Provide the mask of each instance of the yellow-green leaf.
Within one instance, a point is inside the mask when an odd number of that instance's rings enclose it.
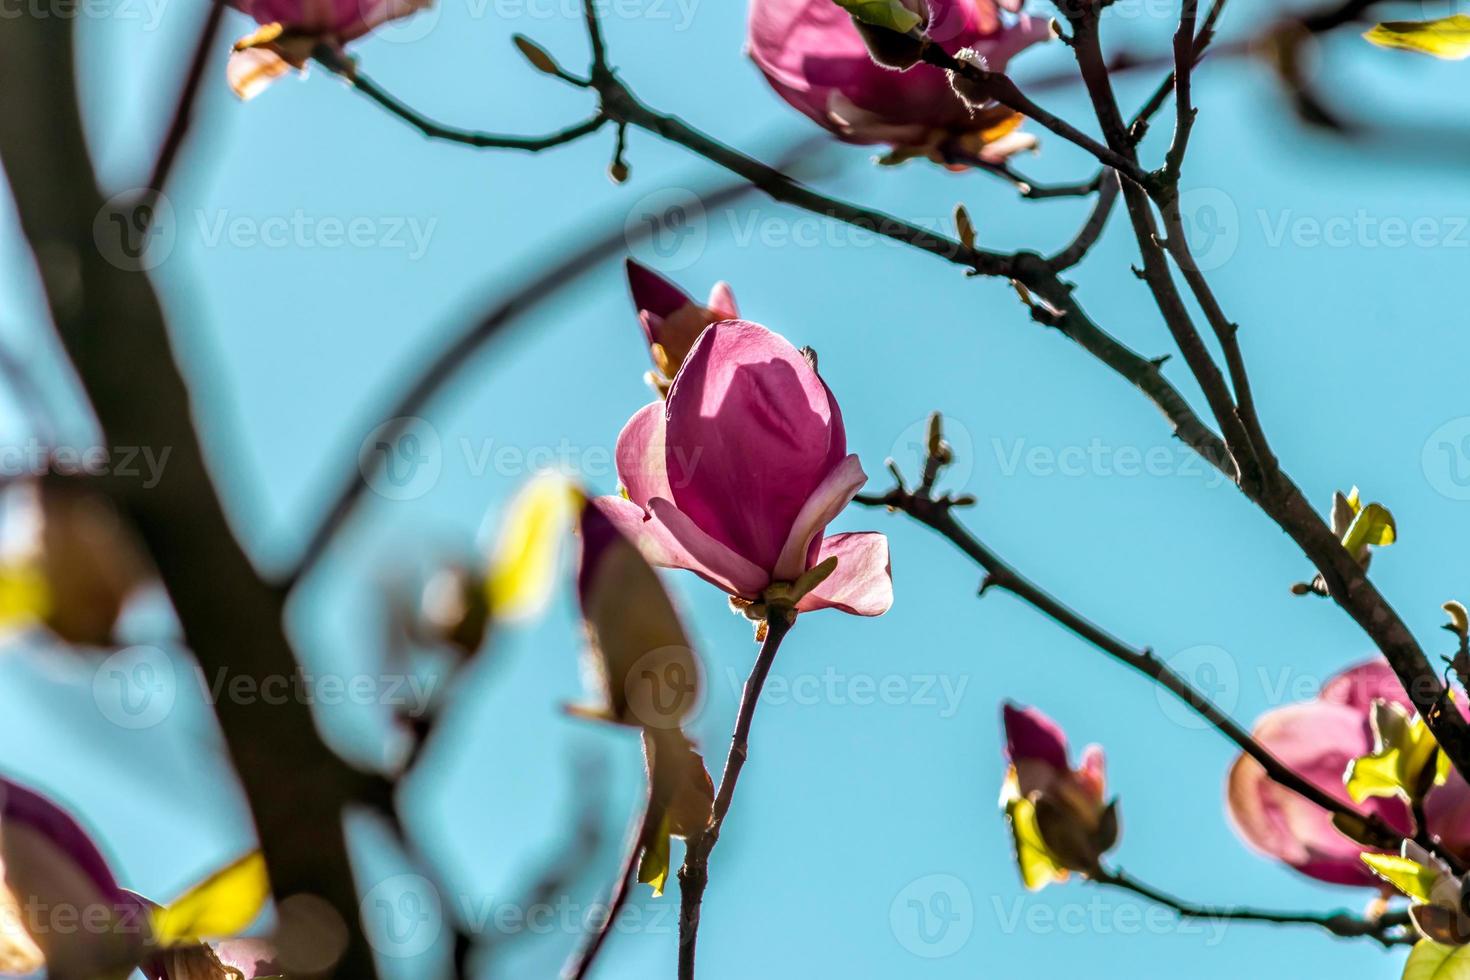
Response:
[[[50,589],[43,573],[39,567],[27,561],[0,566],[0,629],[10,629],[43,620],[49,615],[52,605]]]
[[[1428,902],[1437,874],[1434,870],[1405,857],[1391,854],[1365,853],[1360,854],[1361,860],[1376,874],[1408,896],[1422,902]]]
[[[532,479],[513,499],[503,521],[499,538],[492,554],[486,581],[486,587],[492,615],[497,619],[521,619],[536,615],[546,606],[554,586],[560,552],[571,527],[574,510],[581,498],[580,493],[559,475],[543,474]]]
[[[1381,47],[1414,51],[1447,60],[1462,60],[1470,56],[1470,15],[1457,14],[1435,20],[1380,23],[1364,34],[1366,40]]]
[[[671,837],[668,813],[665,814],[654,833],[652,839],[646,842],[638,870],[638,881],[651,886],[653,895],[657,897],[663,894],[670,870]]]
[[[1373,704],[1372,722],[1374,733],[1373,752],[1351,761],[1345,776],[1345,785],[1352,799],[1359,804],[1371,797],[1399,797],[1409,801],[1428,787],[1423,782],[1425,768],[1436,756],[1438,745],[1424,721],[1399,705],[1379,700]],[[1443,782],[1437,767],[1434,783]]]
[[[192,888],[171,905],[153,912],[153,931],[159,946],[175,946],[240,935],[254,922],[269,899],[270,887],[263,855],[253,852],[216,873]]]
[[[1470,946],[1447,946],[1425,939],[1416,943],[1405,964],[1402,980],[1470,980]]]
[[[1029,890],[1036,891],[1054,882],[1062,882],[1068,879],[1069,872],[1057,862],[1042,838],[1037,821],[1034,803],[1014,793],[1014,772],[1008,779],[1005,801],[1005,814],[1011,828],[1016,861],[1024,886]]]
[[[1470,633],[1470,613],[1463,604],[1457,601],[1452,600],[1443,604],[1442,608],[1449,617],[1452,630],[1462,637]]]
[[[922,18],[907,7],[899,0],[834,0],[837,4],[862,23],[903,33],[907,33],[922,24]]]
[[[1396,528],[1394,520],[1390,512],[1380,504],[1372,503],[1364,507],[1357,513],[1343,538],[1343,545],[1350,554],[1357,555],[1360,549],[1366,545],[1383,546],[1391,544],[1396,540]]]

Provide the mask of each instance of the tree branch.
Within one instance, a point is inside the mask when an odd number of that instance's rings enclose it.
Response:
[[[980,593],[996,588],[1008,592],[1117,661],[1158,683],[1263,767],[1270,779],[1331,813],[1340,814],[1364,826],[1379,839],[1380,847],[1395,849],[1403,839],[1374,814],[1365,813],[1340,800],[1287,766],[1206,696],[1157,657],[1150,648],[1135,648],[1098,626],[1045,591],[997,555],[956,520],[952,512],[956,502],[946,497],[934,498],[926,491],[911,493],[898,486],[883,496],[859,495],[855,501],[868,506],[883,507],[904,512],[949,540],[986,572]]]
[[[1375,917],[1360,917],[1344,910],[1328,913],[1301,913],[1222,906],[1203,906],[1185,902],[1158,890],[1134,878],[1120,869],[1105,869],[1089,876],[1092,881],[1124,890],[1171,909],[1181,917],[1277,924],[1316,926],[1342,938],[1372,938],[1386,947],[1413,944],[1418,938],[1412,929],[1407,911],[1387,911]]]
[[[282,624],[284,594],[262,581],[235,537],[205,465],[204,452],[191,421],[191,394],[174,357],[163,312],[148,277],[104,256],[93,236],[94,223],[109,216],[88,157],[77,99],[71,28],[74,18],[27,16],[0,30],[0,151],[24,232],[39,267],[52,318],[111,445],[168,447],[173,453],[156,486],[146,489],[137,481],[104,476],[98,482],[136,526],[178,614],[186,642],[206,673],[296,684],[302,679]],[[342,918],[349,944],[337,967],[343,977],[376,977],[374,958],[361,928],[358,898],[342,825],[342,809],[359,795],[361,777],[329,750],[317,730],[311,707],[299,699],[223,698],[214,705],[219,724],[251,810],[277,899],[304,892],[323,897]]]
[[[718,840],[722,825],[732,803],[737,782],[748,755],[748,739],[760,695],[779,648],[793,621],[781,613],[773,611],[766,621],[766,635],[752,670],[745,684],[729,751],[713,806],[710,822],[703,832],[686,840],[685,860],[678,874],[681,889],[680,938],[678,965],[678,980],[693,980],[695,973],[695,953],[703,897],[708,881],[708,860]]]

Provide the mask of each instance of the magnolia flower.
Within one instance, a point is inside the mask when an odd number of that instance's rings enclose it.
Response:
[[[892,605],[892,589],[886,537],[873,531],[825,536],[825,529],[867,480],[857,456],[848,454],[841,413],[833,395],[804,354],[761,325],[732,319],[709,326],[700,336],[674,378],[667,400],[651,403],[632,417],[619,437],[615,456],[626,499],[607,498],[606,512],[656,565],[692,570],[742,603],[790,602],[799,613],[828,607],[859,615],[880,615]]]
[[[738,312],[734,296],[729,285],[722,281],[714,285],[705,304],[699,304],[677,286],[629,258],[626,265],[631,295],[656,369],[649,374],[649,381],[660,393],[666,395],[673,378],[703,329],[717,321],[738,319]]]
[[[861,144],[886,143],[893,148],[885,162],[897,162],[919,156],[957,167],[978,160],[994,164],[1035,145],[1035,136],[1018,131],[1023,118],[1009,109],[993,105],[974,109],[955,93],[944,71],[922,63],[900,73],[876,64],[851,16],[831,0],[751,0],[748,52],[768,81],[786,101],[843,140]],[[999,72],[1018,51],[1049,36],[1048,22],[1020,15],[1007,25],[994,0],[929,0],[926,34],[947,51]],[[1019,0],[1001,0],[1008,11],[1019,11]]]
[[[230,921],[242,929],[257,916],[266,896],[258,855],[238,862],[181,898],[172,909],[161,909],[119,885],[99,850],[79,824],[60,807],[34,792],[0,778],[0,976],[24,976],[45,967],[52,976],[123,980],[138,965],[151,980],[245,980],[282,975],[269,944],[257,939],[205,943],[181,926]]]
[[[0,500],[4,520],[0,535],[0,631],[21,630],[41,624],[70,644],[101,646],[112,643],[115,624],[129,600],[152,576],[151,564],[135,532],[104,494],[88,487],[50,480],[15,485]]]
[[[1327,682],[1315,700],[1284,706],[1264,714],[1253,731],[1253,737],[1289,767],[1331,795],[1348,803],[1356,796],[1360,810],[1378,815],[1393,831],[1407,836],[1414,824],[1402,793],[1385,797],[1362,787],[1369,763],[1381,774],[1384,763],[1401,763],[1399,747],[1384,744],[1389,722],[1408,738],[1407,716],[1413,709],[1389,666],[1376,659],[1350,668]],[[1272,781],[1257,762],[1243,755],[1233,764],[1227,784],[1228,810],[1235,829],[1252,847],[1319,881],[1379,888],[1380,882],[1359,857],[1368,848],[1338,831],[1329,812]],[[1470,858],[1470,789],[1456,772],[1442,772],[1442,784],[1431,786],[1423,800],[1429,832],[1454,853]],[[1429,737],[1426,732],[1413,736],[1419,743]]]
[[[1007,755],[1010,765],[1000,799],[1012,830],[1018,865],[1026,888],[1036,890],[1053,881],[1064,881],[1072,871],[1089,874],[1097,870],[1101,856],[1115,844],[1119,832],[1116,802],[1105,802],[1105,763],[1102,748],[1093,744],[1084,750],[1080,768],[1072,769],[1065,735],[1054,721],[1035,708],[1022,708],[1006,702],[1002,709]]]
[[[227,78],[236,95],[243,99],[252,98],[276,78],[292,68],[302,70],[318,43],[338,45],[365,35],[384,23],[407,16],[431,4],[433,0],[228,0],[231,4],[257,21],[262,28],[237,41],[227,68]]]
[[[703,759],[681,727],[700,701],[701,677],[698,663],[669,595],[637,546],[624,535],[610,514],[612,497],[584,503],[578,523],[582,546],[577,576],[577,590],[588,635],[588,675],[600,703],[589,707],[572,709],[574,713],[642,730],[649,785],[649,814],[644,823],[638,881],[651,884],[655,895],[661,894],[671,868],[671,837],[686,838],[706,828],[715,793]]]

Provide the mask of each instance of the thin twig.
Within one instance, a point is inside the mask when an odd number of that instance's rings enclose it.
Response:
[[[1193,918],[1293,925],[1297,924],[1318,927],[1342,938],[1372,938],[1386,947],[1411,944],[1418,939],[1411,928],[1407,910],[1387,911],[1373,918],[1354,915],[1346,910],[1324,913],[1288,912],[1224,906],[1204,906],[1185,902],[1138,880],[1120,869],[1103,869],[1089,876],[1091,881],[1121,889],[1171,909],[1183,918]]]
[[[926,63],[961,76],[983,87],[988,95],[997,102],[1036,121],[1041,125],[1091,154],[1105,166],[1116,170],[1134,182],[1142,184],[1147,178],[1146,173],[1133,161],[1089,136],[1034,102],[1004,73],[987,70],[969,62],[959,60],[936,44],[930,43],[923,46],[923,59]]]
[[[859,495],[855,501],[868,506],[880,506],[904,512],[948,539],[986,572],[981,592],[996,588],[1012,594],[1106,654],[1162,686],[1263,767],[1270,779],[1332,813],[1340,814],[1362,824],[1381,837],[1381,847],[1396,848],[1401,838],[1375,815],[1357,810],[1302,776],[1280,760],[1206,696],[1155,655],[1151,649],[1132,646],[1081,615],[1017,571],[955,519],[952,500],[921,495],[896,488],[883,496]]]
[[[681,890],[680,941],[678,961],[678,980],[694,980],[696,944],[703,896],[708,882],[708,860],[718,840],[722,825],[733,801],[736,785],[748,755],[748,739],[760,695],[782,641],[793,623],[784,614],[776,613],[767,619],[767,632],[752,670],[745,684],[730,747],[708,825],[704,831],[687,839],[685,860],[678,874]]]
[[[186,73],[180,87],[170,124],[161,143],[147,186],[153,196],[162,193],[173,169],[192,122],[195,107],[205,73],[219,37],[227,4],[221,0],[211,0]]]
[[[1120,181],[1115,171],[1107,171],[1101,182],[1097,200],[1085,224],[1070,244],[1047,261],[1059,273],[1078,264],[1101,236],[1118,197]]]
[[[582,945],[568,962],[562,972],[562,980],[585,980],[611,931],[632,890],[634,880],[637,876],[639,860],[652,829],[650,823],[653,816],[652,785],[639,813],[630,828],[623,858],[609,895],[606,911]]]
[[[480,148],[505,149],[535,153],[564,145],[596,132],[610,120],[604,112],[598,112],[586,120],[553,133],[541,136],[510,136],[465,130],[440,124],[402,103],[345,60],[332,45],[320,45],[313,51],[313,58],[394,116],[408,123],[428,138]]]

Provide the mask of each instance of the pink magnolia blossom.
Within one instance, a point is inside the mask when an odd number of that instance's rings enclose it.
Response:
[[[738,319],[738,310],[731,287],[723,281],[715,283],[705,304],[699,304],[677,286],[651,270],[630,259],[626,262],[631,295],[657,372],[651,379],[658,390],[666,393],[672,378],[687,356],[695,341],[707,326],[718,321]]]
[[[636,541],[653,564],[691,570],[733,596],[756,602],[773,583],[789,583],[828,558],[837,558],[836,570],[795,605],[798,612],[832,607],[857,615],[880,615],[892,605],[892,589],[886,536],[872,531],[825,536],[825,529],[867,480],[857,456],[848,453],[841,413],[831,392],[806,357],[783,338],[758,324],[729,319],[706,328],[677,372],[666,401],[655,401],[634,415],[619,437],[616,456],[626,498],[610,498],[607,513]]]
[[[1351,802],[1343,781],[1349,762],[1374,750],[1370,719],[1374,700],[1384,700],[1414,710],[1389,665],[1378,658],[1352,667],[1326,682],[1316,700],[1283,706],[1263,715],[1252,735],[1279,759],[1326,792],[1345,802]],[[1381,888],[1383,883],[1358,858],[1364,847],[1337,831],[1327,811],[1270,780],[1258,763],[1242,754],[1231,769],[1227,787],[1228,812],[1238,833],[1254,848],[1289,865],[1301,873],[1329,883]],[[1453,771],[1445,784],[1431,789],[1425,801],[1428,830],[1453,852],[1470,858],[1470,787]],[[1370,798],[1359,808],[1378,815],[1397,832],[1408,833],[1413,825],[1406,803],[1396,798]]]
[[[885,143],[893,146],[892,162],[923,155],[944,164],[961,165],[977,159],[994,164],[1035,145],[1035,137],[1017,130],[1022,117],[999,105],[972,110],[952,89],[944,71],[921,63],[901,73],[876,65],[849,14],[831,0],[751,0],[748,52],[771,85],[787,102],[845,141],[862,144]],[[952,55],[969,48],[991,70],[1003,70],[1008,60],[1023,48],[1048,37],[1047,21],[1020,15],[1007,25],[994,0],[928,0],[929,18],[928,35]],[[1019,0],[1001,0],[1007,11],[1019,11]]]
[[[1002,711],[1009,771],[1002,797],[1011,823],[1022,873],[1028,887],[1037,888],[1052,880],[1062,880],[1068,871],[1092,872],[1103,854],[1116,843],[1118,832],[1116,809],[1106,801],[1105,759],[1101,747],[1093,744],[1084,749],[1079,767],[1072,768],[1066,737],[1058,725],[1038,709],[1005,703]],[[1044,874],[1038,870],[1038,865],[1052,869]]]
[[[149,901],[121,887],[90,835],[63,809],[39,793],[0,778],[0,976],[23,976],[45,967],[50,975],[121,980],[132,973],[127,964],[138,963],[150,980],[252,980],[281,974],[269,942],[246,939],[161,949],[152,943]],[[85,929],[46,927],[52,914],[66,910],[92,925]]]
[[[342,44],[365,35],[383,24],[409,15],[432,4],[433,0],[228,0],[232,5],[255,19],[263,27],[259,31],[238,41],[227,68],[228,80],[235,93],[243,99],[252,98],[276,78],[291,68],[302,69],[309,58],[313,47],[320,42]]]

